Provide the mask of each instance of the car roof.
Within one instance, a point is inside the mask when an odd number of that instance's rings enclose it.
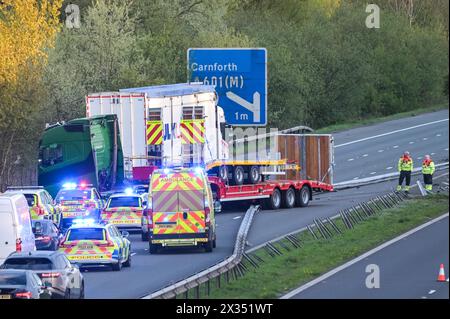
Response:
[[[7,258],[28,258],[32,257],[41,258],[49,258],[59,254],[61,254],[61,252],[57,251],[46,251],[38,250],[40,251],[20,252],[14,252],[10,254]]]
[[[44,190],[42,189],[29,189],[23,188],[25,189],[8,189],[4,192],[6,193],[15,194],[34,194],[38,195],[42,193],[43,193]]]
[[[42,219],[40,220],[31,220],[32,224],[35,224],[36,222],[40,222],[44,224],[53,224],[55,223],[51,220],[46,219]]]
[[[0,274],[3,273],[14,273],[18,274],[23,273],[27,274],[34,273],[30,270],[26,269],[0,269]]]
[[[141,194],[131,193],[133,194],[119,193],[115,193],[117,194],[113,194],[108,198],[121,197],[142,197],[142,195]]]
[[[106,228],[109,224],[91,223],[93,224],[72,224],[69,228],[69,230],[72,229],[92,228]]]

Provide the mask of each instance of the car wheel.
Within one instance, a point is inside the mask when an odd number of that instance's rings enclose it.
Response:
[[[283,197],[282,206],[285,208],[291,208],[295,206],[296,196],[295,190],[292,188],[290,188],[283,192]]]
[[[213,251],[213,241],[209,240],[208,242],[204,244],[205,251],[209,253]]]
[[[80,288],[80,292],[79,299],[83,299],[85,298],[85,294],[84,281],[83,281]]]
[[[214,239],[213,242],[213,248],[216,248],[216,239]]]
[[[124,263],[123,266],[126,267],[130,267],[131,265],[131,252],[128,253],[128,257],[127,259]]]
[[[269,198],[264,201],[264,207],[267,209],[276,210],[280,208],[281,204],[281,193],[279,189],[277,188],[275,188],[272,194],[271,194]]]
[[[147,241],[149,240],[149,236],[148,233],[141,232],[141,240],[143,241]]]
[[[158,248],[156,244],[154,244],[150,243],[149,246],[149,253],[152,254],[157,254],[158,250]]]
[[[122,265],[121,256],[119,256],[118,261],[117,263],[112,264],[112,267],[113,271],[120,271],[122,269]]]
[[[67,288],[65,292],[64,299],[71,299],[71,294],[70,289]]]

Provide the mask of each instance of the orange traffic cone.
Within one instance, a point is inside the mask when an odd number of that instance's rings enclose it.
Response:
[[[444,269],[444,264],[440,264],[440,268],[438,277],[437,281],[440,282],[444,282],[446,281]]]

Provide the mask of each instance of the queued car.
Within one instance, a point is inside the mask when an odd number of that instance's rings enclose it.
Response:
[[[51,251],[34,251],[36,252],[22,253],[17,252],[10,254],[1,267],[3,269],[8,269],[31,270],[36,274],[52,294],[52,298],[62,298],[66,299],[77,298],[84,299],[84,279],[78,267],[71,264],[64,253]]]
[[[71,225],[74,219],[86,218],[93,219],[97,221],[100,219],[100,212],[104,205],[104,201],[99,194],[96,188],[89,184],[82,183],[78,184],[72,183],[66,183],[61,190],[57,193],[55,201],[62,211],[62,224],[61,229],[64,230],[68,229]]]
[[[59,247],[59,243],[63,236],[59,231],[57,227],[52,221],[48,220],[32,220],[32,230],[35,236],[35,245],[37,250],[47,250],[56,251]]]
[[[55,204],[53,199],[49,193],[41,186],[20,186],[16,187],[8,187],[5,193],[12,193],[23,194],[27,200],[30,212],[31,220],[40,220],[47,219],[52,221],[59,226],[62,218],[61,209]]]
[[[101,213],[101,220],[107,223],[113,224],[120,229],[135,230],[141,230],[141,221],[144,208],[145,210],[146,199],[143,195],[139,195],[134,193],[120,193],[111,195]]]
[[[122,265],[128,268],[131,264],[131,243],[127,238],[130,234],[126,231],[120,232],[115,225],[84,219],[86,220],[77,220],[67,231],[60,245],[59,251],[65,253],[71,263],[77,264],[81,267],[96,266],[111,266],[114,271],[121,271]]]
[[[18,270],[8,269],[6,270],[0,269],[0,300],[5,299],[50,299],[52,295],[51,293],[36,274],[31,271],[25,270]]]

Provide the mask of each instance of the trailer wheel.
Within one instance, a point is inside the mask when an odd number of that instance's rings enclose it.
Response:
[[[219,167],[219,175],[220,179],[224,182],[227,182],[228,178],[228,170],[227,166],[224,165]]]
[[[236,166],[235,168],[234,166],[233,176],[233,180],[235,185],[242,185],[244,182],[244,170],[242,166]]]
[[[296,201],[296,206],[300,207],[304,207],[308,206],[311,198],[309,186],[304,186],[297,192]]]
[[[292,208],[295,206],[296,196],[294,188],[290,187],[292,188],[290,188],[283,192],[283,197],[282,206],[285,208]]]
[[[281,193],[279,189],[277,188],[275,188],[273,192],[269,198],[265,200],[265,204],[264,206],[268,209],[276,210],[280,208],[281,204]]]
[[[258,166],[251,166],[249,172],[248,177],[250,185],[251,184],[256,184],[260,182],[261,178],[260,167]]]

